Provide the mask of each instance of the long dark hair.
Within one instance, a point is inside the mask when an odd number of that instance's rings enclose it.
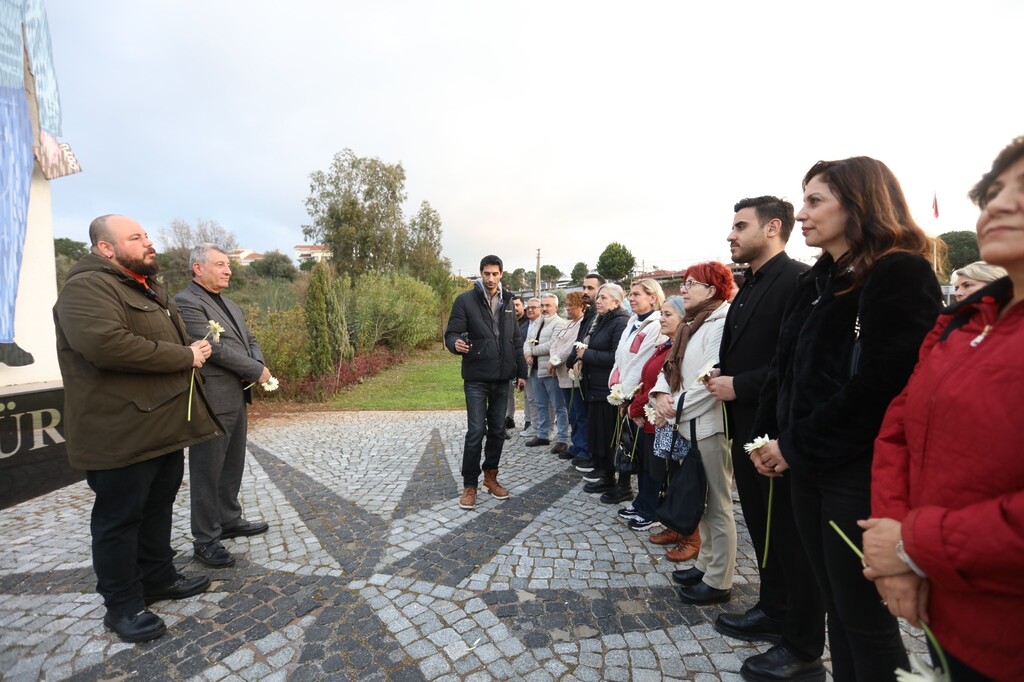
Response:
[[[826,183],[837,197],[848,216],[845,235],[850,248],[837,265],[842,268],[852,268],[852,280],[847,292],[863,285],[873,265],[881,258],[897,251],[921,255],[933,263],[933,267],[941,265],[946,248],[944,243],[928,236],[912,217],[900,184],[889,168],[882,162],[865,155],[836,161],[818,161],[806,174],[803,180],[804,189],[817,175]]]

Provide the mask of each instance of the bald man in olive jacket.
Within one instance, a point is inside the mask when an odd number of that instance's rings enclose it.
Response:
[[[138,223],[124,216],[101,216],[90,225],[91,251],[72,268],[54,309],[59,364],[64,383],[66,448],[72,466],[86,471],[87,482],[96,495],[91,516],[93,566],[107,612],[103,623],[126,642],[143,642],[160,636],[167,630],[163,620],[148,610],[148,604],[165,599],[181,599],[206,591],[211,581],[205,576],[188,577],[176,572],[170,540],[174,501],[184,474],[183,448],[215,437],[221,432],[199,381],[193,381],[193,370],[202,366],[212,351],[208,341],[191,342],[174,302],[155,276],[158,269],[151,241]]]

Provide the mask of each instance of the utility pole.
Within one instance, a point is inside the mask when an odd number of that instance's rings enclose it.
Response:
[[[540,297],[541,278],[540,251],[538,247],[537,252],[536,262],[535,281],[535,290],[534,297]]]

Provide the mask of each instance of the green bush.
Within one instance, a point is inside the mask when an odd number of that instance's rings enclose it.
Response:
[[[430,286],[410,276],[398,274],[366,273],[357,278],[352,290],[350,304],[350,317],[354,327],[358,351],[367,351],[377,346],[383,346],[400,351],[421,347],[438,338],[437,317],[438,302],[437,295]]]
[[[249,309],[248,322],[266,359],[266,365],[282,384],[298,381],[308,376],[310,372],[310,366],[307,348],[307,334],[304,310],[300,306],[282,311],[275,311],[262,315],[253,309]]]

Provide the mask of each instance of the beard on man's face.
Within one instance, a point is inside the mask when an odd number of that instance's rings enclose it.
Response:
[[[159,270],[159,264],[155,259],[151,262],[147,263],[142,259],[129,256],[119,249],[115,248],[114,256],[117,263],[126,269],[137,274],[145,276],[154,276],[158,274]],[[147,251],[147,256],[151,253],[155,255],[155,250],[151,249]]]

